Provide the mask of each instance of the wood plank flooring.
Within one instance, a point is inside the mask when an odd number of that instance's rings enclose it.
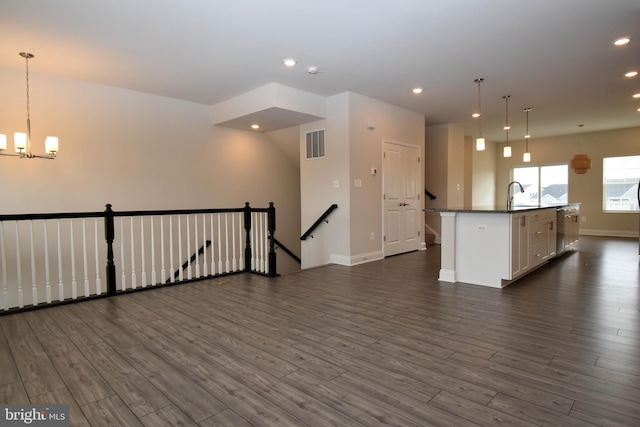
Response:
[[[0,403],[68,403],[73,426],[479,426],[640,426],[640,278],[637,240],[583,236],[577,250],[558,259],[502,290],[438,282],[439,246],[353,267],[325,266],[271,279],[253,275],[239,275],[0,317]]]

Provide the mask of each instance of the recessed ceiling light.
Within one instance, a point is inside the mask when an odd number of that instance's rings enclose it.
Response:
[[[415,94],[419,94],[423,92],[423,89],[419,87],[417,87],[412,90],[412,92]]]
[[[636,98],[640,98],[640,93],[636,93],[631,97]]]
[[[288,67],[292,67],[296,65],[297,61],[296,60],[291,58],[288,58],[283,60],[284,65]]]
[[[636,71],[630,71],[626,73],[623,75],[626,77],[634,77],[638,75],[638,72]]]
[[[621,37],[623,38],[616,39],[613,43],[614,45],[619,46],[625,45],[630,42],[631,38],[627,37]]]
[[[477,118],[480,117],[480,113],[473,113],[472,116],[473,118]]]
[[[256,124],[252,124],[251,127],[252,129],[256,130],[260,128],[260,125]]]

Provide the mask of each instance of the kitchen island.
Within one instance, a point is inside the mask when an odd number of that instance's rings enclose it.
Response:
[[[575,207],[579,204],[563,204],[516,207],[509,209],[492,206],[478,206],[457,208],[425,209],[425,212],[439,212],[441,217],[441,267],[438,280],[452,283],[461,282],[497,288],[503,288],[522,276],[546,263],[565,249],[557,247],[558,209],[568,206]],[[574,226],[574,237],[570,245],[576,244],[578,233]]]

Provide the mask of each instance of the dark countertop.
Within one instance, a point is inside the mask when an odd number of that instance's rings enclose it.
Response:
[[[536,205],[516,206],[511,209],[507,209],[505,205],[497,206],[499,205],[473,206],[456,207],[446,208],[425,208],[424,212],[453,212],[476,213],[510,213],[554,208],[555,209],[570,206],[578,205],[581,203],[566,203],[562,204]]]

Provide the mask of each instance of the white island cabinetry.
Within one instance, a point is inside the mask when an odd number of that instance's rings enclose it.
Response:
[[[556,255],[557,207],[517,208],[512,210],[480,209],[455,209],[439,210],[442,221],[442,243],[440,280],[450,282],[461,282],[499,288],[506,286],[516,279],[540,266]]]

